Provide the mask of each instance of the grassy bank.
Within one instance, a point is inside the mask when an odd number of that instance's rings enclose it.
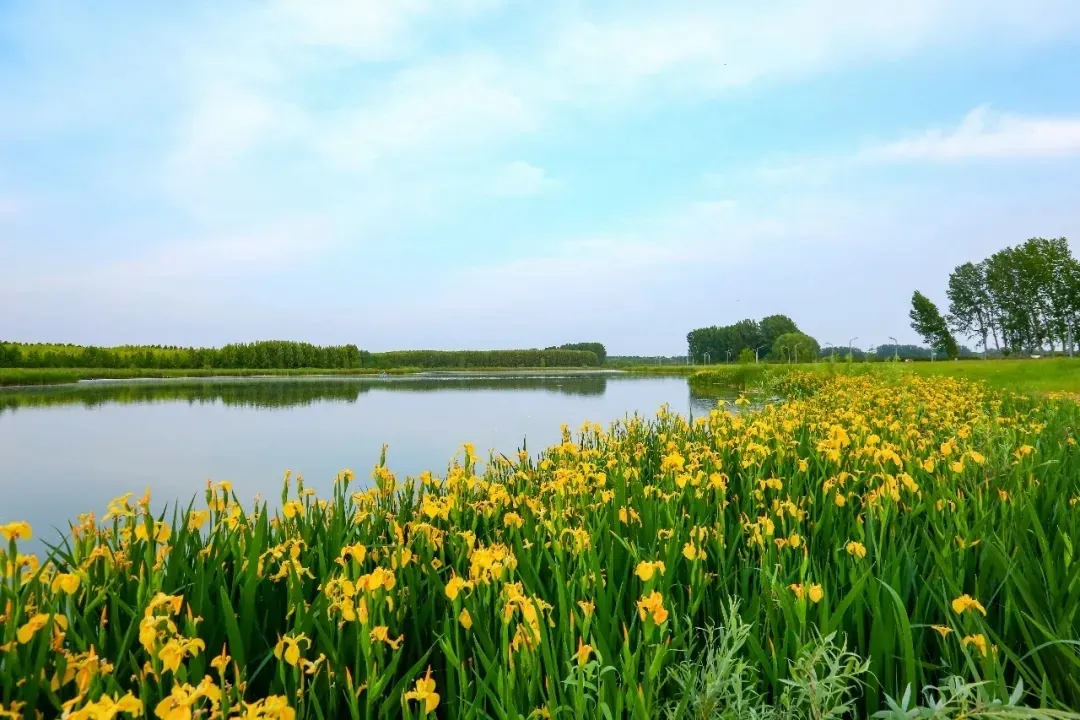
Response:
[[[1080,359],[1057,358],[1036,360],[982,360],[905,363],[821,363],[788,365],[781,364],[730,365],[714,366],[692,373],[690,382],[699,388],[724,387],[739,389],[774,382],[792,372],[811,373],[825,377],[839,375],[874,375],[884,377],[922,376],[953,377],[981,381],[992,387],[1017,392],[1053,392],[1080,393]]]
[[[264,377],[315,376],[338,377],[386,375],[401,375],[423,373],[434,375],[446,374],[507,375],[526,373],[540,375],[583,374],[603,374],[612,370],[603,368],[553,367],[438,368],[398,367],[385,369],[367,368],[339,369],[298,368],[284,369],[156,369],[122,368],[118,369],[62,368],[31,369],[11,368],[0,368],[0,386],[19,386],[52,385],[74,383],[81,380],[126,379],[148,379],[236,377]]]
[[[977,716],[998,699],[1012,717],[1037,717],[1013,705],[1080,707],[1080,567],[1073,555],[1080,542],[1080,410],[1071,402],[1006,395],[960,379],[914,376],[899,384],[874,376],[827,376],[799,373],[780,382],[805,398],[736,415],[717,411],[693,424],[666,412],[603,429],[590,425],[535,458],[520,454],[479,466],[468,444],[447,476],[401,480],[380,462],[367,488],[345,472],[325,500],[287,476],[278,505],[245,506],[226,483],[208,486],[204,504],[162,512],[149,498],[119,497],[104,516],[75,519],[72,538],[42,563],[18,552],[30,529],[15,522],[0,529],[9,544],[0,567],[0,708],[29,716],[108,710],[230,716],[246,701],[248,717],[359,718],[433,713],[446,718],[697,717],[710,702],[741,718],[865,717],[912,690],[909,705],[925,704],[920,688],[939,686],[943,706],[933,717]]]
[[[683,365],[673,365],[637,365],[613,366],[620,370],[629,374],[646,375],[657,375],[679,377],[689,376],[702,370],[701,366]]]
[[[1022,392],[1059,392],[1080,393],[1080,359],[1056,358],[1035,360],[1005,360],[925,363],[912,364],[914,372],[926,376],[949,376],[983,381],[994,387]]]

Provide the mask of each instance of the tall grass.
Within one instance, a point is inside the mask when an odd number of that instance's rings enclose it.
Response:
[[[991,387],[1016,392],[1059,392],[1080,393],[1080,360],[1064,358],[1033,360],[982,360],[903,363],[864,363],[824,362],[792,365],[775,363],[748,365],[723,365],[698,368],[690,377],[691,384],[699,388],[720,387],[746,389],[750,387],[774,382],[793,372],[802,374],[811,373],[827,377],[838,375],[870,375],[892,379],[908,376],[954,377],[984,382]]]
[[[62,369],[38,369],[0,368],[0,387],[7,386],[30,386],[69,383],[73,383],[80,379],[77,371]]]
[[[924,686],[944,688],[952,709],[905,716],[950,717],[983,706],[1080,707],[1080,454],[1075,443],[1080,411],[1070,400],[1005,395],[955,379],[788,375],[793,401],[735,414],[721,408],[691,424],[670,412],[571,433],[539,456],[493,457],[482,471],[470,445],[444,476],[399,480],[381,460],[365,489],[346,471],[325,500],[287,476],[277,510],[261,500],[246,510],[227,483],[208,486],[204,504],[156,512],[149,496],[117,498],[103,517],[82,516],[43,564],[18,553],[28,529],[16,523],[0,529],[10,544],[0,563],[0,708],[26,715],[98,710],[115,702],[164,716],[176,708],[229,716],[246,702],[250,716],[316,718],[438,715],[453,718],[656,717],[716,693],[716,667],[698,649],[710,642],[706,627],[743,628],[728,649],[744,693],[761,710],[791,710],[781,717],[827,717],[906,712],[940,695],[919,695]]]

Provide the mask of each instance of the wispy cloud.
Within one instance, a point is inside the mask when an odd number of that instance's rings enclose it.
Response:
[[[522,197],[536,195],[556,185],[557,181],[549,177],[545,169],[522,161],[514,161],[501,168],[497,174],[492,185],[492,193],[499,196],[514,197]]]
[[[955,128],[947,130],[933,129],[899,140],[872,147],[862,152],[862,159],[873,161],[952,161],[970,159],[987,159],[1050,158],[1080,155],[1080,117],[1041,117],[1007,113],[995,113],[986,104],[970,111]]]
[[[868,3],[857,0],[782,0],[766,3],[634,3],[618,5],[618,13],[576,16],[562,28],[554,44],[554,62],[567,73],[568,82],[588,89],[591,98],[665,88],[668,93],[713,93],[762,81],[798,78],[869,61],[899,59],[921,48],[939,46],[959,47],[972,42],[1024,44],[1070,33],[1080,26],[1080,7],[1066,0],[1038,0],[1020,5],[1010,0],[918,0],[900,3]]]
[[[472,315],[484,320],[471,338],[521,319],[521,339],[545,322],[553,333],[579,308],[582,325],[630,316],[618,332],[632,340],[643,317],[674,338],[691,316],[712,322],[754,291],[773,304],[803,306],[842,270],[881,262],[895,250],[843,255],[869,238],[899,240],[918,217],[983,230],[920,188],[879,190],[884,177],[963,160],[1075,157],[1080,154],[1080,118],[976,109],[962,122],[905,136],[894,129],[911,121],[891,111],[861,113],[827,140],[779,127],[792,115],[862,98],[799,99],[799,82],[832,74],[896,68],[911,58],[946,68],[954,58],[1016,57],[1080,32],[1080,4],[1072,0],[916,0],[882,3],[848,0],[555,2],[515,0],[273,0],[257,4],[194,1],[100,13],[34,2],[0,10],[18,50],[0,61],[0,163],[7,197],[34,197],[34,206],[0,207],[0,220],[18,223],[17,285],[0,287],[23,308],[46,308],[62,288],[67,304],[111,318],[125,303],[152,319],[168,307],[196,328],[195,306],[214,323],[213,303],[246,294],[268,302],[291,269],[321,253],[320,274],[296,279],[309,287],[306,310],[290,300],[297,333],[331,314],[360,334],[373,327],[330,298],[357,283],[344,273],[375,275],[389,287],[434,278],[432,295],[368,299],[389,333],[404,327],[457,328]],[[724,131],[761,120],[746,105],[771,108],[771,120],[729,139]],[[981,188],[973,183],[957,206],[978,213]],[[508,202],[507,197],[530,197],[572,183],[540,202]],[[260,311],[236,304],[231,328]],[[74,251],[68,254],[37,250],[41,238]],[[460,293],[460,276],[485,288],[485,293]],[[769,162],[772,150],[794,153],[795,162]],[[61,308],[32,317],[43,324],[65,315]],[[870,133],[887,140],[861,149],[858,139]],[[1000,79],[981,74],[990,98]],[[48,273],[37,273],[45,258],[60,258]],[[685,320],[664,320],[676,306]],[[435,265],[451,257],[454,273]],[[710,161],[717,172],[699,181]]]

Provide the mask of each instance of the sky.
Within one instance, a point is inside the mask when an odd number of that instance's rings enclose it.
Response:
[[[684,354],[689,329],[784,312],[824,345],[918,342],[907,318],[915,288],[941,303],[951,268],[1034,236],[1067,237],[1080,255],[1080,7],[1078,0],[716,0],[705,2],[614,0],[196,0],[162,3],[7,0],[0,11],[0,338],[20,341],[208,345],[264,339],[356,344],[364,349],[541,347],[564,342],[601,341],[611,354]]]

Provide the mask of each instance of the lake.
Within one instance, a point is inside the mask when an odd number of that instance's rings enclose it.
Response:
[[[338,471],[349,467],[365,482],[385,442],[388,446],[388,466],[401,477],[429,470],[441,474],[464,442],[473,442],[481,455],[493,450],[511,456],[524,444],[532,454],[558,441],[563,422],[576,431],[586,420],[605,424],[635,413],[652,416],[664,403],[681,414],[702,415],[714,408],[718,397],[695,395],[684,378],[637,376],[615,373],[549,373],[541,374],[430,373],[384,378],[212,379],[153,381],[97,381],[36,389],[0,389],[0,523],[22,519],[34,525],[36,544],[59,536],[49,528],[63,528],[80,513],[94,511],[100,517],[112,497],[151,488],[158,513],[166,501],[188,502],[195,496],[201,508],[206,480],[231,480],[238,497],[246,503],[259,494],[271,500],[278,497],[285,469],[304,475],[308,486],[327,494]]]

